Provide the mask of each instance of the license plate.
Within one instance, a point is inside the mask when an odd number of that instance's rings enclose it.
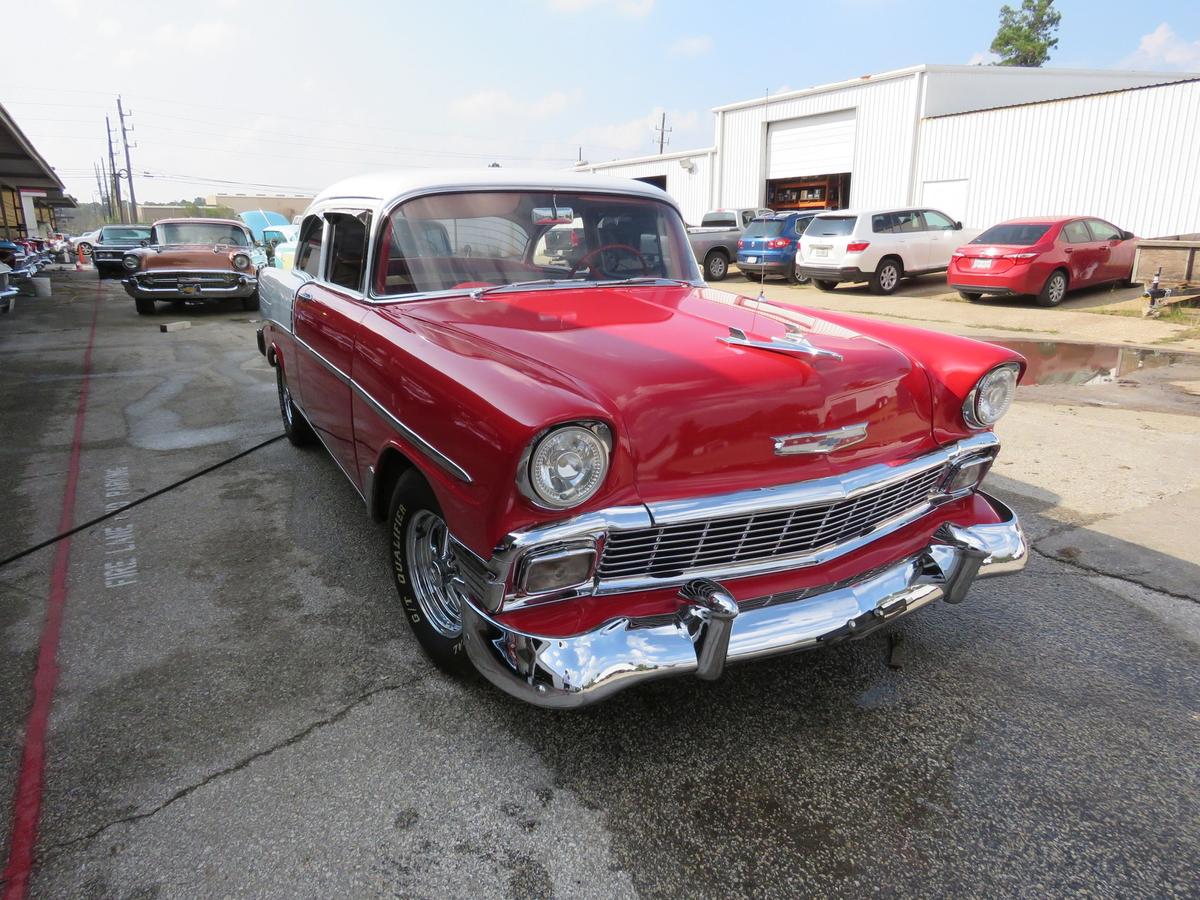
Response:
[[[756,264],[759,258],[755,256],[747,256],[747,264]]]
[[[814,247],[814,257],[829,257],[829,247]]]
[[[991,268],[992,262],[991,258],[972,258],[971,268],[975,269],[987,269]]]

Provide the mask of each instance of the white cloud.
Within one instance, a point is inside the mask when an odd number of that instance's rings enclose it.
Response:
[[[493,119],[499,117],[511,118],[515,117],[530,120],[546,119],[560,114],[581,100],[580,92],[567,93],[562,91],[555,91],[539,98],[519,100],[504,89],[489,89],[458,98],[450,104],[450,110],[456,116],[467,119]]]
[[[1135,67],[1157,69],[1175,69],[1189,71],[1200,71],[1200,41],[1188,41],[1178,36],[1167,22],[1163,22],[1153,31],[1141,37],[1137,50],[1121,62],[1121,67]]]
[[[661,122],[663,109],[658,107],[645,115],[618,123],[592,126],[578,132],[570,138],[570,143],[581,145],[585,155],[597,162],[611,157],[613,150],[630,155],[647,155],[657,149],[657,129]],[[667,110],[667,127],[673,130],[667,135],[672,149],[686,149],[696,144],[685,140],[696,131],[701,116],[695,111],[684,112]]]
[[[609,9],[626,18],[644,18],[651,12],[655,4],[655,0],[547,0],[547,5],[552,11],[562,13],[577,13],[593,9]]]
[[[714,43],[712,37],[708,35],[682,36],[670,45],[669,49],[671,54],[678,56],[694,57],[703,55],[711,51]]]

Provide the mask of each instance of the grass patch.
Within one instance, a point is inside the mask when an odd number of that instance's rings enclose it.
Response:
[[[1175,343],[1189,340],[1200,339],[1200,326],[1194,326],[1169,336],[1158,339],[1153,342],[1155,345]]]

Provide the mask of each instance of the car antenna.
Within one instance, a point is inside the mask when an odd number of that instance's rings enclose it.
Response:
[[[765,293],[765,262],[760,258],[761,267],[760,272],[760,291],[756,301],[751,327],[751,332],[755,331],[756,321],[759,307],[766,302]],[[769,99],[769,87],[764,95],[763,118],[765,126],[767,122]]]

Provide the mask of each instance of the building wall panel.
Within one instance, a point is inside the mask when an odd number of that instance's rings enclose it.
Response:
[[[966,179],[969,183],[964,221],[968,227],[983,227],[1018,216],[1088,214],[1102,217],[1145,237],[1200,231],[1200,80],[924,120],[921,124],[917,184]]]

